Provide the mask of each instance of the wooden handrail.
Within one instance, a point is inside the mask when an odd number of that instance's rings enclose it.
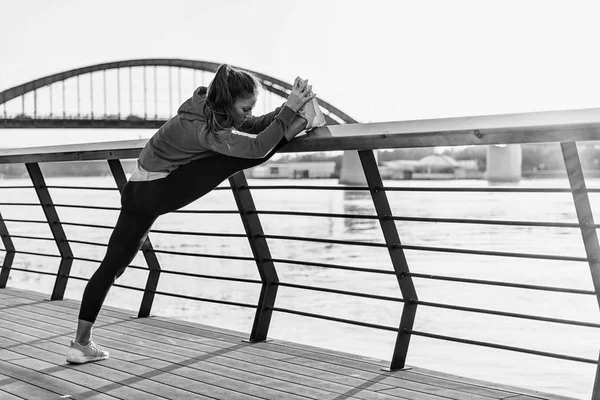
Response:
[[[315,129],[307,134],[303,134],[284,147],[281,152],[334,151],[339,150],[366,150],[417,147],[510,144],[515,143],[532,143],[600,140],[600,108],[526,113],[404,121],[335,125],[331,125]],[[14,163],[117,159],[136,158],[148,139],[132,140],[36,147],[4,149],[0,149],[0,163]]]

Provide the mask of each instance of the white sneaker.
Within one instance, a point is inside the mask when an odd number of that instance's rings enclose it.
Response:
[[[90,341],[85,347],[80,344],[72,341],[67,353],[67,362],[71,363],[80,364],[107,359],[109,358],[109,354],[107,351],[103,350],[97,346],[94,342],[90,340]]]
[[[305,129],[307,132],[317,127],[325,125],[326,121],[324,116],[319,106],[316,97],[303,106],[302,110],[300,114],[303,117],[307,120],[307,124]]]

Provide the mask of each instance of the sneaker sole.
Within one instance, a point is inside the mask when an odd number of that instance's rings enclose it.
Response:
[[[109,358],[109,356],[100,356],[102,357],[86,358],[88,357],[81,358],[69,357],[67,358],[67,362],[74,364],[83,364],[85,363],[99,361],[104,360]]]

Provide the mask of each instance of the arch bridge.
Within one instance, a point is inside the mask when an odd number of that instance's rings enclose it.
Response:
[[[33,80],[0,92],[0,129],[29,128],[88,128],[119,129],[158,129],[176,112],[178,106],[190,95],[191,89],[210,81],[219,67],[219,63],[195,60],[154,58],[109,62],[73,69]],[[521,178],[521,145],[514,145],[488,148],[487,167],[487,179],[495,181],[515,181]],[[266,92],[256,110],[260,114],[270,111],[286,99],[292,87],[289,83],[255,71],[251,71],[258,77]],[[339,180],[343,183],[364,183],[365,179],[357,153],[345,151]],[[328,125],[358,123],[354,119],[324,100],[318,99]]]
[[[181,102],[189,96],[191,89],[210,81],[220,64],[212,62],[180,59],[138,59],[104,63],[70,70],[37,79],[0,92],[0,128],[158,128],[172,116]],[[267,93],[261,106],[266,112],[270,105],[282,103],[291,91],[291,84],[255,71],[251,71],[258,77]],[[318,99],[328,124],[357,123],[352,118],[324,100]]]

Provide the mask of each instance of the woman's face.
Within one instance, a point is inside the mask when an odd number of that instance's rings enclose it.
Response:
[[[244,98],[238,97],[234,102],[233,107],[235,115],[235,125],[239,127],[246,119],[252,116],[252,111],[257,101],[257,96],[253,94],[253,95]]]

